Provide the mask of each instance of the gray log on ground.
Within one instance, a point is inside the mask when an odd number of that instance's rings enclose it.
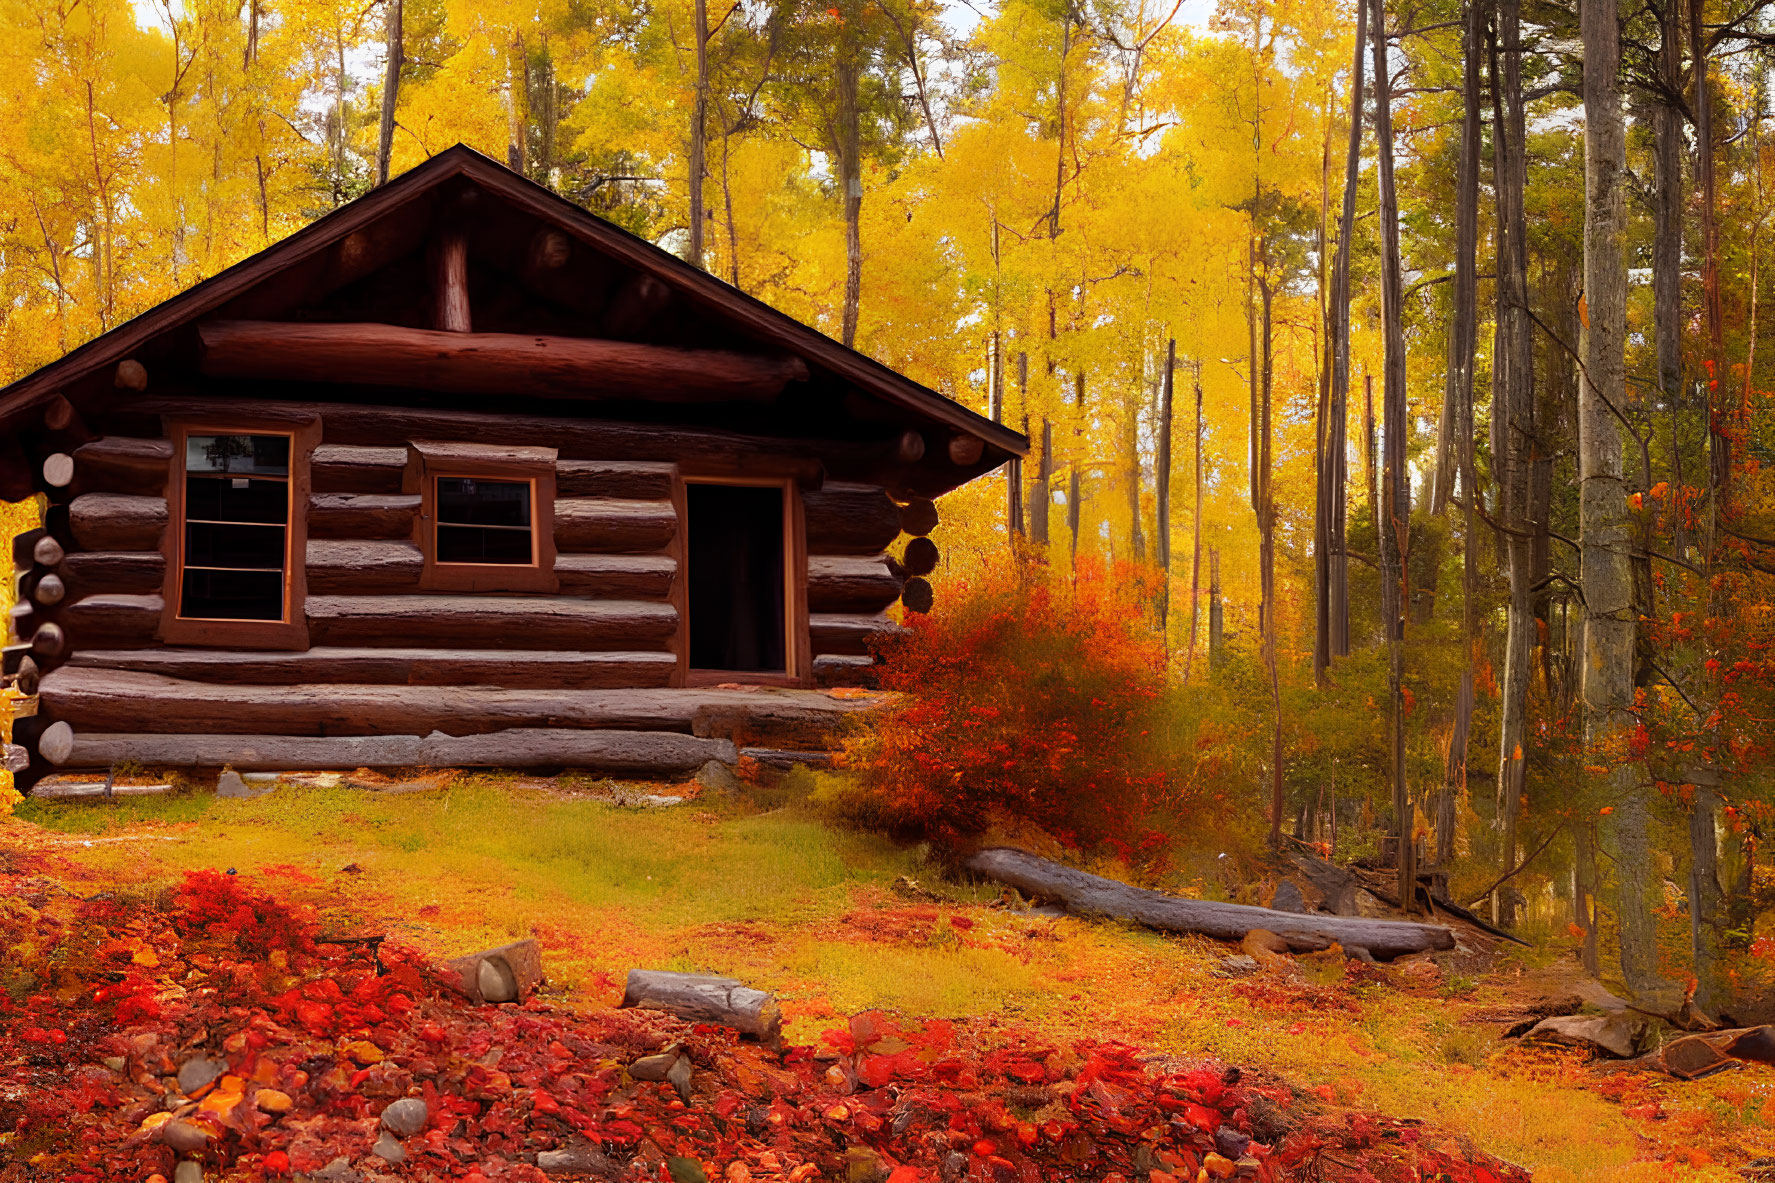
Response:
[[[233,767],[238,770],[304,771],[349,769],[359,767],[570,767],[621,775],[677,776],[695,772],[711,759],[734,764],[738,754],[731,741],[664,732],[520,728],[457,738],[441,734],[332,737],[114,733],[75,733],[66,766],[80,768],[101,768],[128,761],[154,766]]]
[[[1181,898],[1092,875],[1016,849],[990,848],[974,854],[965,864],[974,873],[1011,886],[1034,898],[1058,900],[1074,913],[1103,915],[1132,921],[1163,931],[1197,934],[1223,940],[1240,940],[1250,931],[1262,929],[1278,934],[1296,951],[1323,949],[1335,941],[1346,948],[1363,947],[1380,960],[1411,953],[1454,948],[1454,933],[1442,926],[1414,922],[1288,913],[1254,906]]]
[[[690,1021],[722,1024],[773,1045],[780,1041],[781,1013],[774,996],[731,979],[705,975],[635,969],[629,972],[621,1006],[665,1011]]]

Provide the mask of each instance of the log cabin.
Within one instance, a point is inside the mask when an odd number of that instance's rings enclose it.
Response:
[[[18,592],[2,669],[37,709],[15,725],[25,787],[48,774],[118,766],[292,770],[427,766],[570,767],[632,775],[681,776],[708,762],[821,751],[860,700],[826,688],[868,684],[874,640],[895,628],[889,609],[930,610],[936,497],[1025,453],[1026,439],[777,311],[461,145],[0,390],[0,499],[48,495],[43,526],[15,540]]]

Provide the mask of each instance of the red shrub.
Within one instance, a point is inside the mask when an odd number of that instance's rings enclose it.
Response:
[[[1164,799],[1169,777],[1164,755],[1165,680],[1163,652],[1144,620],[1137,569],[1082,564],[1075,584],[1067,575],[1033,567],[990,570],[964,583],[947,585],[934,615],[912,617],[910,634],[885,650],[882,686],[901,695],[846,752],[858,784],[846,805],[855,817],[893,830],[951,841],[980,833],[1002,815],[1034,824],[1072,845],[1155,846],[1143,822]]]

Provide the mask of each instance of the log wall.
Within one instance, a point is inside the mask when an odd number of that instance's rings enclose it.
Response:
[[[106,426],[135,432],[100,435],[72,451],[73,476],[48,519],[59,550],[25,574],[8,670],[29,659],[41,681],[42,729],[64,723],[74,731],[68,767],[116,761],[208,763],[217,755],[240,767],[426,762],[391,757],[450,753],[456,763],[573,763],[635,772],[654,750],[660,772],[696,767],[699,741],[806,750],[829,746],[835,701],[819,691],[786,689],[716,700],[677,685],[680,468],[700,476],[789,476],[800,486],[805,522],[807,598],[814,679],[819,686],[868,684],[873,643],[896,630],[886,611],[903,595],[908,572],[888,551],[902,532],[904,508],[887,493],[880,445],[759,440],[707,431],[341,404],[254,404],[255,422],[320,414],[322,441],[311,454],[305,563],[308,650],[174,646],[162,642],[169,481],[178,472],[170,436],[142,433],[157,417],[202,414],[227,423],[229,403],[212,399],[154,399],[151,391]],[[505,443],[556,448],[553,589],[546,593],[428,591],[415,526],[422,500],[402,487],[410,452],[401,439]],[[665,738],[627,744],[600,738],[625,732]],[[46,578],[41,604],[28,595]]]

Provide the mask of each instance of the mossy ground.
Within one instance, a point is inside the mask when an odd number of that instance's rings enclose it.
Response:
[[[222,800],[200,792],[84,803],[26,802],[0,839],[53,844],[91,884],[150,889],[196,867],[234,868],[286,895],[320,905],[341,928],[382,930],[440,955],[533,935],[542,941],[554,989],[587,1006],[614,1002],[627,968],[643,966],[725,972],[781,993],[792,1039],[810,1042],[841,1016],[874,1006],[922,1016],[985,1016],[1074,1036],[1117,1037],[1179,1056],[1211,1056],[1273,1070],[1331,1100],[1425,1119],[1557,1183],[1737,1178],[1740,1164],[1775,1151],[1775,1071],[1758,1067],[1695,1084],[1600,1076],[1573,1055],[1508,1047],[1471,1014],[1518,999],[1535,960],[1503,959],[1475,977],[1436,975],[1376,983],[1232,981],[1212,975],[1223,946],[997,906],[997,892],[949,883],[915,851],[827,825],[800,808],[742,797],[661,809],[621,808],[590,794],[527,786],[514,778],[476,777],[433,791],[396,794],[286,786],[255,800]]]

